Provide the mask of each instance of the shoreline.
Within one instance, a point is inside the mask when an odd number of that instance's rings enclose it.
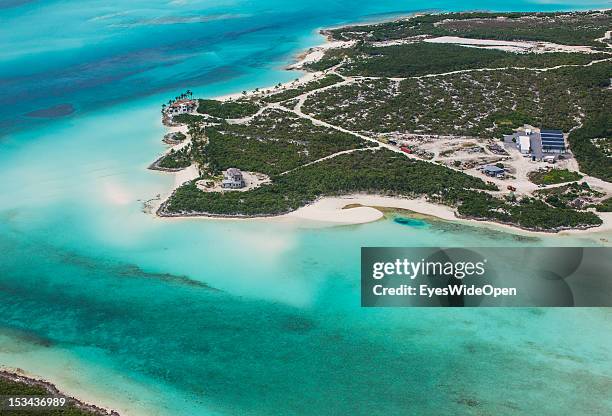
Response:
[[[69,394],[62,391],[53,383],[28,373],[21,369],[8,369],[0,366],[0,379],[30,386],[40,387],[46,390],[50,396],[65,398],[69,404],[80,410],[88,412],[94,415],[103,416],[121,416],[118,412],[112,409],[91,404],[87,401]]]
[[[353,194],[341,196],[322,197],[307,205],[290,212],[276,215],[268,215],[264,214],[251,216],[227,215],[217,215],[202,213],[167,215],[160,212],[164,206],[163,202],[156,211],[156,216],[163,219],[193,219],[239,221],[257,220],[272,221],[309,221],[327,226],[342,225],[356,225],[370,223],[383,219],[385,213],[380,209],[391,210],[402,210],[448,222],[469,226],[477,226],[496,229],[501,231],[532,236],[580,236],[597,238],[599,234],[610,233],[610,235],[602,235],[601,239],[607,240],[612,234],[612,213],[598,213],[604,222],[601,226],[580,229],[542,230],[533,230],[510,224],[458,216],[456,212],[452,207],[428,201],[424,198],[407,198],[367,194]]]

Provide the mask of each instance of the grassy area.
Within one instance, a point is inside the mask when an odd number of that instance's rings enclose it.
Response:
[[[29,385],[28,384],[5,379],[0,377],[0,396],[41,396],[50,397],[50,395],[44,387]],[[27,410],[12,410],[5,413],[0,412],[0,414],[5,414],[8,416],[30,416],[34,415],[55,416],[95,416],[99,414],[79,409],[73,404],[69,403],[65,408],[41,411]]]
[[[279,110],[268,110],[247,124],[223,124],[219,126],[206,128],[208,143],[202,150],[203,160],[214,173],[232,167],[274,175],[287,171],[321,158],[342,151],[370,146],[369,143],[352,135],[328,128],[315,125],[311,122],[287,112]]]
[[[186,214],[193,213],[252,216],[281,214],[295,210],[323,196],[343,195],[358,192],[410,197],[427,196],[434,201],[458,207],[459,214],[472,218],[500,221],[531,229],[546,230],[597,225],[602,222],[595,214],[555,208],[535,199],[527,199],[514,204],[472,189],[496,189],[477,178],[431,163],[413,160],[385,149],[364,151],[347,154],[296,170],[286,175],[273,177],[272,183],[246,192],[205,193],[199,190],[193,182],[183,185],[172,195],[166,208],[168,213]]]
[[[561,53],[548,53],[544,54],[532,53],[519,54],[491,49],[469,48],[460,45],[417,42],[417,43],[378,47],[367,44],[359,44],[352,48],[331,49],[326,52],[324,58],[313,66],[318,70],[335,65],[338,61],[347,60],[338,71],[344,75],[353,75],[387,77],[410,77],[472,69],[513,67],[528,68],[540,68],[553,67],[561,65],[578,65],[585,64],[597,59],[603,59],[610,56],[603,54]]]
[[[259,106],[252,102],[247,100],[227,101],[222,101],[207,99],[198,99],[198,105],[197,112],[203,114],[207,114],[211,116],[226,119],[233,119],[246,117],[254,114],[258,111]]]
[[[529,180],[536,184],[541,185],[548,185],[557,184],[576,181],[582,179],[582,175],[576,172],[570,171],[566,169],[549,169],[551,170],[531,172],[529,175]]]
[[[411,160],[403,156],[385,149],[373,151],[362,151],[338,156],[319,163],[298,169],[286,175],[273,177],[271,184],[247,192],[205,193],[198,190],[194,183],[187,184],[178,189],[171,198],[168,207],[168,212],[201,212],[228,215],[255,215],[280,214],[294,210],[313,201],[321,195],[338,195],[356,192],[367,192],[400,195],[427,195],[440,198],[450,203],[456,199],[456,193],[465,188],[493,189],[480,179],[430,163]]]
[[[598,64],[593,67],[538,73],[515,70],[477,72],[419,79],[408,79],[398,83],[386,79],[362,81],[312,95],[306,101],[302,110],[314,116],[349,129],[378,132],[422,132],[426,133],[463,135],[487,138],[498,137],[525,123],[568,131],[575,126],[575,119],[581,116],[581,108],[590,107],[593,99],[602,92],[598,87],[578,84],[575,80],[580,77],[583,84],[591,75],[599,77]],[[602,68],[612,68],[612,64],[601,64]],[[568,89],[560,90],[557,85],[566,85]]]

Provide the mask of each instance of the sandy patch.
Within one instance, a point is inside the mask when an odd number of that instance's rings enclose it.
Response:
[[[575,53],[596,53],[598,52],[586,46],[574,46],[564,45],[547,42],[508,41],[481,39],[473,39],[450,36],[443,36],[434,38],[426,39],[425,42],[431,43],[458,44],[464,46],[478,47],[490,49],[496,49],[511,52],[518,52],[525,53],[529,52],[538,53],[556,52]]]
[[[302,69],[304,65],[312,63],[317,62],[322,59],[326,51],[330,49],[334,49],[347,48],[351,47],[355,45],[356,41],[328,41],[325,43],[309,49],[306,53],[303,53],[297,56],[296,62],[288,66],[287,69]]]
[[[413,199],[358,194],[344,197],[323,198],[308,206],[299,209],[291,213],[276,218],[289,218],[315,221],[332,225],[337,224],[361,224],[376,221],[383,217],[383,213],[374,207],[381,207],[402,209],[448,221],[474,226],[484,226],[506,232],[511,232],[515,234],[549,236],[554,234],[542,232],[524,230],[511,225],[502,224],[490,221],[484,221],[465,219],[457,217],[453,208],[443,205],[430,202],[422,198]],[[604,223],[599,227],[582,230],[569,230],[561,231],[556,235],[583,235],[602,241],[607,241],[612,238],[612,213],[598,213]],[[361,207],[343,209],[345,206],[355,204],[364,205]]]
[[[197,164],[193,164],[188,167],[182,170],[175,173],[175,188],[179,187],[185,183],[195,179],[199,176],[199,170]]]
[[[286,215],[286,217],[304,219],[330,223],[357,224],[372,222],[383,218],[383,213],[374,207],[385,207],[403,209],[448,220],[456,220],[453,210],[449,207],[429,202],[422,198],[418,199],[411,199],[365,195],[351,195],[345,197],[323,198],[314,203]],[[343,209],[344,207],[355,204],[364,205],[361,207]]]

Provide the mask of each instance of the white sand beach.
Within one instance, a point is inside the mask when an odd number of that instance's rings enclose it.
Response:
[[[284,217],[318,221],[339,224],[361,224],[376,221],[382,218],[384,214],[374,207],[382,207],[403,209],[447,220],[456,220],[453,210],[449,207],[429,202],[422,198],[418,199],[409,199],[360,194],[342,197],[334,197],[322,198],[312,204],[285,215]],[[344,208],[350,205],[364,205],[359,207]]]
[[[451,207],[427,201],[423,198],[413,199],[360,194],[356,194],[343,197],[336,197],[322,198],[312,204],[282,216],[266,218],[310,220],[332,225],[345,224],[361,224],[380,220],[385,215],[377,207],[402,209],[443,220],[461,223],[466,225],[481,226],[527,235],[551,235],[551,233],[525,230],[514,226],[488,221],[481,221],[469,219],[459,218]],[[606,240],[612,238],[612,213],[598,213],[604,222],[601,226],[584,230],[565,230],[558,233],[558,235],[588,235],[589,237]],[[363,205],[359,207],[345,209],[343,208],[350,205]]]

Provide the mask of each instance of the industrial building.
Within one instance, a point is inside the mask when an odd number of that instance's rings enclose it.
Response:
[[[566,149],[565,140],[563,132],[556,130],[541,130],[540,135],[542,150],[543,153],[550,153],[561,154],[565,153]]]
[[[562,131],[556,130],[542,130],[526,124],[524,127],[517,129],[512,135],[504,135],[504,142],[509,145],[515,145],[522,154],[530,156],[538,160],[542,160],[547,155],[555,155],[566,154],[567,148],[565,140],[565,136]]]

